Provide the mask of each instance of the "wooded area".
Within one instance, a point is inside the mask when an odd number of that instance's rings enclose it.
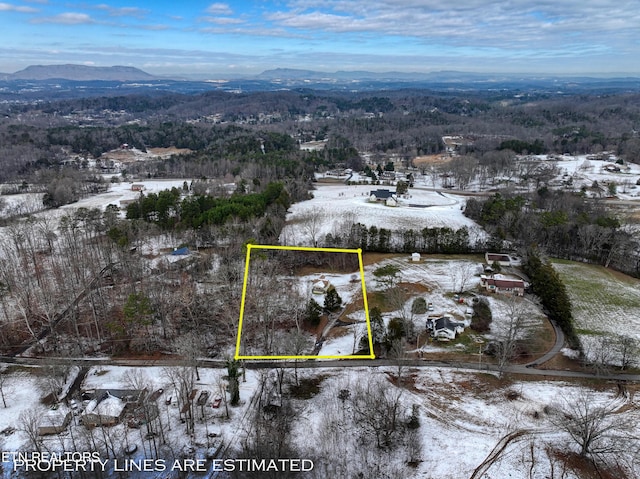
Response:
[[[381,252],[465,253],[534,246],[553,256],[597,262],[636,275],[640,274],[640,250],[632,229],[625,228],[624,219],[593,196],[550,188],[547,183],[557,172],[550,167],[516,159],[516,154],[599,154],[607,151],[628,163],[640,159],[640,95],[625,93],[606,95],[559,95],[507,92],[478,92],[461,95],[415,90],[362,93],[298,91],[243,94],[215,93],[80,99],[45,103],[4,105],[0,128],[3,193],[44,193],[42,207],[54,208],[106,189],[111,181],[187,177],[182,188],[142,194],[123,209],[127,217],[122,219],[118,205],[109,205],[105,211],[82,209],[62,215],[60,230],[44,217],[31,217],[28,210],[6,209],[7,239],[3,241],[2,303],[5,320],[0,326],[0,340],[6,352],[49,331],[46,347],[57,353],[85,354],[97,345],[111,352],[126,351],[150,352],[166,348],[177,338],[195,330],[211,354],[233,335],[237,314],[235,303],[219,299],[239,298],[244,242],[277,243],[290,205],[308,198],[317,174],[337,167],[361,171],[375,180],[396,167],[411,167],[417,155],[450,153],[442,138],[453,135],[464,139],[447,162],[437,166],[418,164],[410,171],[435,181],[445,176],[463,191],[471,183],[502,190],[487,198],[468,198],[464,214],[486,228],[488,237],[479,228],[421,227],[395,230],[382,224],[367,227],[357,218],[336,225],[330,234],[314,238],[317,245]],[[168,147],[186,149],[169,157],[127,162],[122,171],[111,173],[103,153]],[[165,251],[182,244],[200,251],[179,266],[157,261],[150,267],[149,244],[160,242]],[[324,149],[301,150],[301,142],[324,141]],[[524,186],[527,192],[511,192],[510,180]],[[58,333],[70,336],[72,341],[56,341]],[[401,191],[411,194],[411,176]]]

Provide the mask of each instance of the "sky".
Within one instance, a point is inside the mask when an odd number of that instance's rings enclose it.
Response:
[[[620,73],[640,75],[640,10],[638,0],[327,0],[266,0],[215,2],[194,0],[170,1],[159,0],[94,2],[46,0],[8,0],[0,3],[0,72],[12,73],[30,65],[71,63],[101,66],[123,65],[136,67],[157,75],[249,75],[275,68],[295,68],[331,72],[341,70],[428,72],[452,70],[483,73],[590,74],[613,76]]]

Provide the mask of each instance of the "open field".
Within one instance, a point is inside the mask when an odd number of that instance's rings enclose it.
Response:
[[[318,241],[322,242],[327,234],[344,235],[353,223],[361,223],[369,227],[373,226],[396,230],[409,229],[420,230],[424,228],[445,227],[456,229],[463,227],[477,227],[476,223],[464,216],[462,211],[466,202],[465,197],[411,188],[408,199],[401,199],[399,207],[388,207],[380,203],[372,203],[368,201],[371,190],[386,188],[395,190],[394,186],[383,186],[332,184],[318,184],[317,189],[313,191],[314,198],[291,206],[286,225],[281,234],[280,239],[281,244],[290,245],[313,245]]]
[[[622,334],[640,339],[640,280],[631,277],[599,266],[566,261],[554,260],[554,266],[565,284],[572,303],[574,317],[578,332],[583,335]]]

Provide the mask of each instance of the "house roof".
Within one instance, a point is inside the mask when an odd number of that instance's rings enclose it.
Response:
[[[488,262],[499,261],[510,262],[511,260],[509,256],[510,255],[505,254],[491,253],[486,253],[486,257]]]
[[[494,278],[483,277],[482,279],[489,285],[492,285],[498,288],[524,288],[525,284],[523,280]]]
[[[314,282],[313,285],[314,288],[324,288],[328,287],[329,283],[327,280],[326,280],[321,279]]]
[[[50,410],[40,417],[39,427],[58,426],[63,426],[67,419],[70,413],[67,409],[63,410],[57,409],[59,410]]]
[[[107,394],[106,398],[99,400],[95,406],[90,410],[87,407],[87,412],[89,412],[103,416],[119,417],[121,414],[126,404],[120,399],[114,396]]]
[[[370,196],[374,196],[378,199],[387,199],[392,197],[396,194],[395,193],[387,189],[379,189],[375,190],[371,190]]]
[[[444,317],[437,318],[434,322],[434,329],[435,331],[447,329],[447,330],[454,331],[459,327],[464,327],[464,323],[455,321],[448,316],[442,316]]]

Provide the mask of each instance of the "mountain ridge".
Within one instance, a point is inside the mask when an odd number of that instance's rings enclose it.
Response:
[[[58,79],[76,81],[128,81],[151,80],[157,79],[157,77],[137,68],[129,66],[119,66],[101,67],[73,64],[60,64],[58,65],[31,65],[20,71],[10,74],[0,74],[6,81],[15,80],[43,80]]]

